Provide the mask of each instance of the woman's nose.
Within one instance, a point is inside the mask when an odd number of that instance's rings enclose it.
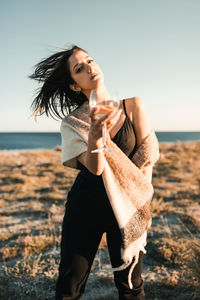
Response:
[[[91,73],[92,75],[93,71],[94,70],[92,65],[88,65],[88,73]]]

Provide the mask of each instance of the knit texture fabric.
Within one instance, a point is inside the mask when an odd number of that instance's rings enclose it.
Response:
[[[107,145],[109,149],[114,150],[111,152],[104,152],[104,169],[102,176],[105,188],[111,205],[121,232],[123,242],[121,252],[121,256],[124,263],[117,268],[113,268],[114,271],[119,271],[126,268],[134,261],[130,269],[128,281],[130,289],[132,288],[131,277],[132,272],[138,261],[140,251],[146,253],[145,248],[146,243],[147,231],[151,223],[151,216],[150,205],[153,194],[153,187],[149,180],[143,173],[144,169],[149,166],[153,166],[159,157],[159,148],[158,141],[155,134],[152,130],[137,149],[131,160],[130,160],[112,140],[108,138]],[[89,108],[87,101],[84,104],[66,117],[61,124],[62,150],[62,161],[63,165],[72,168],[77,168],[77,157],[87,150],[88,132],[90,127]]]

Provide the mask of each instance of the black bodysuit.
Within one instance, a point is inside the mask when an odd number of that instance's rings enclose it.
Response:
[[[104,216],[108,214],[110,220],[110,214],[113,215],[112,209],[110,205],[109,200],[106,193],[103,181],[102,176],[98,176],[93,174],[83,165],[78,161],[77,165],[80,171],[68,195],[67,203],[69,215],[80,215],[80,220],[83,216],[89,215],[90,217],[94,216],[94,220],[89,221],[96,223],[99,215]],[[119,148],[129,157],[132,156],[136,148],[135,144],[136,138],[132,122],[130,120],[126,112],[125,104],[125,100],[123,100],[123,104],[124,110],[126,116],[125,120],[123,124],[117,133],[113,138],[112,141],[116,143]]]

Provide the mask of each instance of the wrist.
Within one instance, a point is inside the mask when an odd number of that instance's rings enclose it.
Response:
[[[90,139],[90,141],[88,141],[88,145],[92,146],[90,147],[101,148],[103,145],[103,138],[101,137],[97,139],[95,138]]]
[[[89,133],[88,138],[88,144],[90,144],[90,143],[94,145],[96,144],[97,145],[102,142],[102,131],[101,131],[97,133],[96,131],[92,131],[92,129]]]

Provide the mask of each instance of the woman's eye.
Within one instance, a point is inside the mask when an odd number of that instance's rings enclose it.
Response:
[[[80,73],[82,69],[82,66],[80,66],[76,71],[76,73]]]
[[[95,60],[90,59],[88,62],[89,63],[91,63]]]

